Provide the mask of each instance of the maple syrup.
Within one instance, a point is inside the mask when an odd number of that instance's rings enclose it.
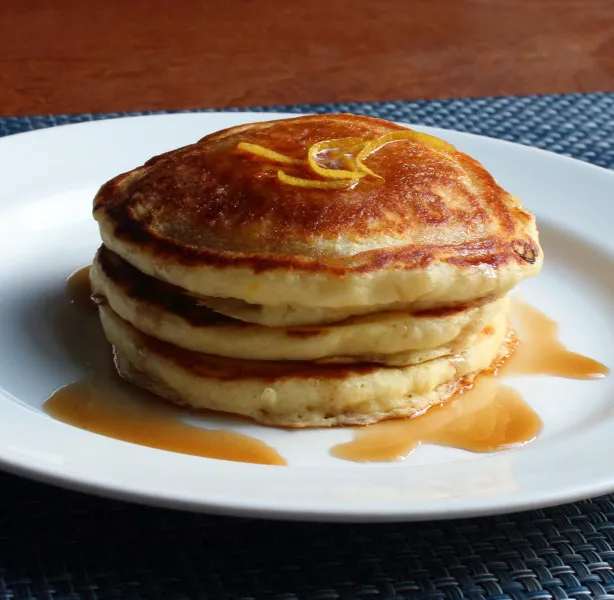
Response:
[[[604,365],[588,357],[569,351],[558,339],[558,324],[534,307],[520,299],[512,299],[512,325],[519,340],[512,355],[494,374],[478,376],[473,386],[442,405],[431,408],[421,415],[412,418],[378,423],[358,430],[353,441],[333,447],[330,453],[337,457],[360,462],[401,461],[420,444],[433,444],[458,448],[476,452],[491,452],[523,445],[533,440],[541,429],[541,420],[514,389],[502,384],[501,379],[512,375],[546,375],[585,380],[602,378],[609,374],[609,369]]]
[[[541,419],[525,402],[517,391],[500,383],[497,377],[490,376],[477,377],[475,384],[444,404],[433,407],[421,415],[407,419],[386,421],[359,429],[353,441],[333,447],[331,453],[337,457],[358,462],[377,462],[402,460],[422,443],[453,447],[475,452],[492,452],[520,446],[532,441],[540,432],[542,425]]]
[[[86,266],[79,269],[69,276],[66,282],[66,291],[70,302],[75,305],[78,309],[96,312],[96,306],[91,297],[90,274],[90,267]]]
[[[458,448],[474,452],[493,452],[521,446],[535,439],[542,427],[540,418],[514,389],[502,383],[504,376],[541,374],[576,379],[597,379],[609,375],[607,367],[592,359],[570,351],[559,341],[557,324],[536,308],[516,298],[512,303],[512,324],[520,339],[513,354],[495,373],[479,376],[472,385],[447,402],[413,418],[387,421],[357,429],[354,440],[334,447],[331,452],[335,457],[358,462],[396,461],[403,459],[421,444],[433,444]],[[61,388],[44,405],[45,410],[55,418],[78,427],[109,437],[146,446],[180,453],[235,461],[277,465],[287,464],[278,453],[263,442],[232,431],[202,429],[183,422],[185,412],[123,381],[118,375],[110,359],[111,350],[101,331],[95,309],[96,297],[91,297],[88,266],[73,273],[67,282],[67,290],[73,312],[72,341],[80,347],[71,354],[82,358],[89,374],[86,379]]]
[[[260,440],[228,430],[206,430],[181,421],[185,414],[181,409],[165,406],[157,399],[137,390],[124,389],[128,384],[106,380],[88,379],[65,386],[55,392],[45,404],[45,410],[56,419],[88,431],[116,439],[153,448],[184,454],[231,461],[275,465],[286,465],[285,460],[273,449]]]
[[[183,422],[188,412],[163,402],[151,394],[135,387],[121,379],[114,368],[111,349],[102,332],[95,308],[95,298],[91,298],[89,271],[87,267],[75,272],[67,281],[67,292],[70,303],[63,324],[64,343],[68,344],[71,355],[78,358],[88,373],[84,379],[60,388],[44,403],[44,408],[52,417],[69,424],[105,436],[149,447],[185,454],[232,461],[285,466],[285,461],[277,452],[262,441],[228,430],[206,430]]]
[[[522,300],[515,298],[512,302],[512,326],[518,336],[519,342],[517,349],[509,360],[505,362],[499,374],[503,376],[520,375],[546,375],[574,379],[586,380],[599,379],[605,377],[609,374],[609,369],[604,365],[586,356],[572,352],[565,347],[558,339],[558,324],[536,308]]]

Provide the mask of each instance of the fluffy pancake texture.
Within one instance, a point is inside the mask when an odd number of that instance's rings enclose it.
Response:
[[[119,317],[108,306],[100,306],[100,315],[105,334],[114,347],[119,372],[125,378],[173,402],[193,408],[229,412],[247,417],[264,424],[292,427],[352,425],[364,425],[385,419],[410,416],[447,399],[483,369],[487,369],[507,352],[507,314],[501,314],[485,329],[471,348],[453,357],[435,359],[421,364],[399,368],[383,367],[369,364],[349,365],[320,365],[308,362],[247,361],[218,357],[185,350],[147,336]]]
[[[280,166],[236,149],[239,143],[257,144],[296,160],[303,160],[312,144],[338,138],[373,139],[405,128],[380,119],[344,114],[309,116],[243,125],[208,135],[196,143],[156,157],[141,166],[104,184],[95,198],[94,211],[104,244],[143,272],[199,295],[238,300],[293,312],[292,307],[344,309],[346,317],[353,307],[358,314],[391,306],[420,302],[423,307],[438,306],[506,293],[522,279],[538,274],[542,260],[534,218],[476,161],[456,149],[446,150],[419,139],[388,142],[364,161],[380,178],[365,176],[351,189],[309,189],[281,183],[276,176]],[[304,164],[283,165],[289,175],[310,178]]]
[[[447,143],[384,120],[346,114],[308,116],[242,125],[213,133],[188,146],[162,154],[104,184],[95,197],[93,211],[103,241],[89,273],[105,334],[113,346],[120,376],[172,402],[190,407],[239,414],[264,424],[292,427],[363,425],[391,418],[409,417],[449,398],[508,355],[512,347],[507,293],[524,279],[538,275],[543,261],[535,220],[478,162]]]
[[[445,310],[424,311],[420,313],[388,312],[349,318],[339,323],[306,327],[265,327],[234,320],[218,314],[201,305],[197,299],[180,289],[143,274],[103,246],[98,252],[91,270],[92,292],[106,297],[109,307],[122,318],[147,335],[189,350],[234,358],[258,360],[311,360],[345,362],[375,362],[385,364],[411,364],[454,353],[471,345],[477,334],[498,314],[509,309],[507,296],[484,304]]]

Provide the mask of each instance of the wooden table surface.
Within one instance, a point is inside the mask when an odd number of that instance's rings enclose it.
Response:
[[[0,114],[13,115],[236,106],[336,101],[357,101],[614,90],[614,0],[302,0],[91,0],[0,0]]]

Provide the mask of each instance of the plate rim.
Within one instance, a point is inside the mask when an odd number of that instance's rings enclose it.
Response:
[[[284,118],[289,118],[307,115],[314,115],[339,114],[334,112],[318,113],[306,112],[258,111],[242,110],[232,111],[226,110],[204,111],[190,110],[164,113],[109,116],[73,123],[66,123],[50,125],[26,131],[11,133],[0,137],[0,150],[4,141],[27,136],[69,129],[95,127],[114,122],[121,122],[148,119],[198,117],[205,116],[209,117],[221,115],[248,116],[260,119],[262,115]],[[427,125],[411,121],[402,121],[394,119],[385,119],[397,124],[407,127],[425,131],[440,132],[448,132],[476,139],[493,140],[498,143],[516,147],[520,146],[530,151],[548,155],[553,155],[574,164],[578,163],[611,175],[612,170],[583,159],[576,158],[566,153],[561,153],[516,141],[499,138],[495,136],[433,125]],[[361,116],[372,116],[362,113],[352,113]]]
[[[270,505],[262,504],[258,505],[241,502],[236,505],[201,499],[196,502],[190,499],[148,494],[142,491],[110,486],[65,472],[60,473],[8,458],[5,452],[0,447],[0,466],[6,471],[32,479],[95,495],[143,504],[201,512],[247,517],[289,520],[343,522],[393,522],[473,517],[524,511],[534,508],[551,506],[579,500],[614,491],[614,474],[589,486],[570,488],[563,494],[557,491],[529,500],[519,497],[516,501],[502,503],[500,498],[484,504],[472,500],[473,508],[458,503],[442,513],[439,508],[427,508],[421,511],[405,509],[402,513],[393,511],[383,512],[370,512],[363,510],[348,512],[347,507],[334,506],[328,510],[318,506],[312,510],[281,507],[274,502]],[[47,135],[61,135],[66,129],[104,127],[111,123],[121,123],[127,121],[150,119],[154,120],[193,117],[215,120],[219,116],[232,116],[245,123],[256,116],[260,121],[267,117],[297,117],[305,113],[233,111],[198,112],[185,112],[111,117],[77,123],[70,123],[7,135],[0,139],[0,151],[18,137]],[[569,161],[611,176],[614,184],[614,172],[607,168],[562,154],[517,142],[457,130],[398,121],[402,125],[435,133],[448,132],[480,140],[486,140],[519,148],[526,152],[537,152],[564,161]],[[198,459],[210,462],[225,463],[225,468],[231,470],[238,464],[209,459]],[[0,386],[0,412],[7,399],[4,391]],[[243,468],[272,469],[277,467],[263,467],[259,465],[245,465],[238,463]],[[10,201],[0,202],[0,210],[10,207]],[[116,443],[127,444],[116,440],[111,440]]]

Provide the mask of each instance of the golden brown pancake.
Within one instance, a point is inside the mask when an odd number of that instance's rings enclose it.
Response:
[[[104,184],[95,198],[94,212],[105,245],[143,272],[199,295],[236,299],[263,306],[336,309],[379,310],[398,303],[443,306],[490,295],[503,295],[525,277],[536,276],[543,263],[534,218],[476,161],[455,148],[423,138],[389,141],[363,161],[378,177],[367,175],[349,189],[316,189],[293,186],[279,180],[278,170],[302,179],[321,180],[306,164],[281,165],[238,149],[239,142],[256,144],[304,163],[309,148],[320,141],[350,137],[371,141],[387,133],[406,131],[402,126],[383,120],[346,114],[308,116],[238,126],[208,135],[196,143],[153,158],[147,163]]]
[[[94,290],[104,296],[99,312],[106,336],[115,348],[118,371],[125,378],[169,400],[198,409],[218,410],[247,416],[263,423],[297,427],[363,424],[412,415],[445,400],[510,351],[507,292],[524,279],[538,274],[544,261],[534,217],[475,160],[445,142],[387,121],[349,114],[307,116],[243,125],[210,134],[193,144],[161,155],[101,186],[92,210],[104,242],[91,271]]]
[[[101,321],[107,338],[114,345],[118,370],[122,377],[170,401],[193,408],[227,412],[249,417],[261,423],[291,427],[317,427],[341,425],[364,425],[386,419],[411,416],[447,399],[463,385],[508,353],[507,314],[499,315],[481,334],[475,345],[460,354],[401,368],[364,364],[343,365],[302,362],[248,361],[218,357],[181,349],[143,334],[118,316],[107,306],[100,306]]]
[[[90,272],[92,291],[119,316],[147,335],[189,350],[233,358],[257,360],[299,360],[349,362],[373,362],[390,365],[415,364],[461,351],[472,345],[480,331],[499,313],[508,311],[508,298],[504,297],[484,304],[411,313],[403,312],[388,312],[349,318],[336,324],[305,327],[265,327],[235,320],[213,312],[183,290],[142,273],[102,245],[98,251]]]

